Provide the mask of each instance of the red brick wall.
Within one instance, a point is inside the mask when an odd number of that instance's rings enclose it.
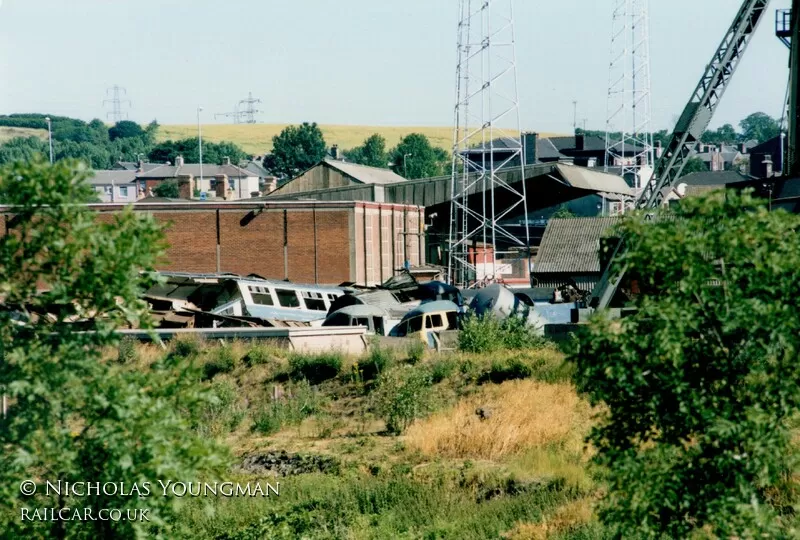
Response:
[[[164,224],[168,248],[160,270],[206,273],[230,272],[244,275],[254,273],[271,279],[287,279],[299,283],[337,284],[350,281],[365,284],[365,266],[364,207],[343,202],[342,206],[319,205],[271,207],[261,210],[250,207],[193,207],[184,209],[176,205],[167,207],[135,207],[139,211],[152,214],[157,222]],[[389,229],[382,231],[377,205],[368,205],[368,218],[372,224],[372,270],[369,282],[378,283],[390,277],[386,272],[393,271],[395,236],[393,214],[398,214],[398,224],[402,227],[403,208],[387,205],[380,210]],[[98,220],[110,222],[119,207],[108,205],[99,208]],[[0,235],[5,234],[5,216],[0,209]],[[419,210],[409,209],[409,215],[419,219]],[[219,269],[217,261],[217,239],[219,235]]]

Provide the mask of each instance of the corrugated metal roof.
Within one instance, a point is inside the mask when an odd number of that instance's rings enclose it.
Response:
[[[325,159],[324,163],[331,167],[336,169],[349,176],[355,180],[364,184],[392,184],[406,181],[406,179],[390,170],[372,167],[330,159]]]
[[[600,240],[620,219],[615,217],[594,217],[587,218],[551,219],[548,223],[536,258],[534,262],[533,274],[559,273],[574,274],[601,272],[599,257]]]
[[[573,187],[586,190],[618,194],[632,197],[635,194],[622,177],[597,171],[587,168],[564,164],[557,164],[556,169],[569,184]]]

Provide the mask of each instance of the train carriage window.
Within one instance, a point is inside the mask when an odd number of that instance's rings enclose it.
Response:
[[[433,314],[426,317],[426,328],[439,328],[443,326],[442,317],[440,314]]]
[[[251,295],[252,299],[255,304],[273,306],[274,302],[272,296],[268,288],[257,286],[248,286],[248,289]]]
[[[275,290],[280,306],[285,307],[292,308],[296,308],[300,307],[300,303],[295,290],[278,289],[276,288]]]
[[[353,318],[352,322],[352,326],[363,326],[369,328],[369,319],[367,318],[362,318],[358,317],[360,318]]]
[[[456,312],[448,312],[447,315],[448,329],[450,330],[454,330],[458,329],[458,317]]]
[[[337,313],[325,321],[322,326],[349,326],[351,322],[347,314],[341,313]]]
[[[311,310],[322,311],[327,311],[322,293],[319,293],[311,291],[302,291],[301,294],[305,303],[307,309]]]
[[[409,329],[408,332],[411,333],[419,332],[422,330],[423,322],[423,316],[417,316],[409,319],[408,324]]]

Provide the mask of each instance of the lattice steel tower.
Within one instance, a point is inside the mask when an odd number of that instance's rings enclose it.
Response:
[[[459,0],[459,13],[456,82],[456,98],[451,179],[451,206],[448,263],[448,278],[452,284],[462,287],[472,285],[477,281],[497,279],[499,267],[498,255],[523,260],[528,266],[530,242],[524,177],[524,155],[521,135],[517,86],[513,8],[513,0]],[[513,221],[521,214],[521,220]]]
[[[655,160],[651,124],[652,115],[649,40],[649,0],[615,0],[613,15],[606,132],[606,167],[621,167],[621,174],[637,191],[651,179]]]
[[[105,99],[103,103],[111,105],[111,111],[107,112],[107,117],[111,119],[115,124],[127,118],[127,114],[123,112],[123,105],[131,106],[131,102],[122,97],[128,93],[125,88],[116,85],[106,90],[106,95],[111,97],[109,99]]]

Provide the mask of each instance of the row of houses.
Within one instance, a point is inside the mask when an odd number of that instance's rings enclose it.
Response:
[[[257,160],[238,165],[232,165],[228,159],[223,165],[209,164],[186,164],[180,155],[174,163],[159,164],[142,162],[118,162],[113,170],[97,170],[89,181],[94,188],[101,202],[133,203],[154,196],[153,190],[160,184],[170,181],[177,183],[180,191],[180,198],[185,199],[222,200],[243,200],[261,196],[276,188],[277,179],[269,174]]]

